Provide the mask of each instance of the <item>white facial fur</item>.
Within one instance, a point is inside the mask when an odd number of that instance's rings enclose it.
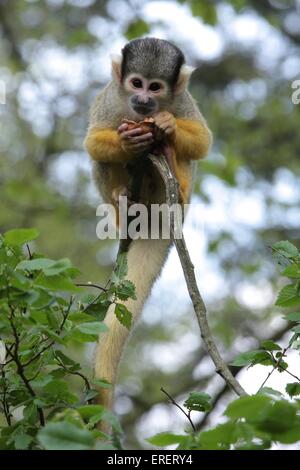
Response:
[[[166,97],[168,93],[168,84],[164,81],[160,79],[153,79],[149,80],[143,77],[143,75],[136,73],[132,73],[125,78],[124,85],[125,90],[131,93],[143,94],[154,97]],[[135,79],[142,81],[142,87],[140,88],[135,87],[133,83]],[[158,90],[151,90],[151,87],[156,83],[161,88]]]
[[[161,102],[166,101],[172,97],[172,95],[169,84],[165,81],[160,79],[147,79],[141,74],[137,73],[133,73],[126,76],[123,85],[124,90],[129,94],[129,108],[133,114],[132,118],[150,116],[159,111]],[[189,80],[194,68],[184,64],[181,68],[178,79],[173,91],[176,96],[182,93],[187,89]],[[117,83],[121,84],[121,72],[122,56],[115,54],[111,56],[112,62],[112,74],[113,78]],[[152,101],[152,106],[137,109],[133,97],[138,98],[142,105]],[[134,86],[134,80],[140,80],[139,86]],[[160,89],[153,89],[153,84]]]
[[[168,96],[169,90],[169,86],[164,80],[158,79],[147,79],[142,74],[132,73],[125,78],[123,86],[125,91],[130,95],[129,104],[133,111],[135,113],[141,117],[150,116],[159,111],[160,107],[160,101]]]

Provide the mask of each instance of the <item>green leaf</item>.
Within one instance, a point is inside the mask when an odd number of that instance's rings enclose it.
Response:
[[[41,326],[40,328],[41,332],[47,336],[51,339],[60,344],[63,344],[64,342],[64,340],[60,335],[53,331],[48,328],[50,327]]]
[[[76,328],[75,328],[71,330],[66,337],[67,341],[72,340],[76,341],[80,343],[86,343],[93,342],[97,341],[98,337],[98,335],[92,334],[86,334],[81,332]]]
[[[297,350],[298,348],[299,350],[299,332],[298,334],[297,332],[293,334],[289,341],[289,347],[290,347]],[[300,326],[299,324],[298,327]]]
[[[30,423],[36,423],[38,419],[38,415],[37,408],[34,403],[30,403],[24,408],[23,413],[23,419]]]
[[[128,40],[131,40],[149,33],[150,29],[148,23],[141,19],[139,19],[135,21],[131,23],[130,23],[125,34]]]
[[[51,399],[54,402],[58,400],[62,400],[70,404],[73,404],[77,402],[77,398],[75,394],[70,393],[68,385],[66,381],[60,380],[56,379],[58,380],[53,380],[45,385],[43,389],[44,391],[45,392],[49,394]]]
[[[242,8],[244,8],[246,5],[245,4],[247,0],[231,0],[231,4],[238,13]]]
[[[30,228],[32,229],[15,229],[7,231],[4,235],[4,241],[6,245],[13,246],[20,246],[31,241],[35,239],[39,236],[39,231],[34,228]]]
[[[35,388],[43,388],[49,383],[53,381],[53,377],[52,375],[48,373],[49,374],[39,374],[35,379],[31,381],[31,385]]]
[[[15,305],[24,306],[24,307],[33,305],[34,303],[38,301],[39,297],[39,293],[35,290],[30,289],[28,291],[18,295],[14,295],[12,299],[12,303]]]
[[[43,275],[39,275],[35,282],[36,285],[50,290],[51,291],[61,291],[80,292],[81,290],[80,288],[76,286],[67,278],[61,274],[60,275],[48,276],[41,274]]]
[[[56,350],[54,353],[56,358],[58,358],[62,364],[73,371],[79,370],[80,368],[80,364],[76,362],[67,356],[61,351],[60,350]]]
[[[290,321],[299,322],[300,320],[300,312],[291,312],[284,316],[285,319]]]
[[[81,312],[77,312],[75,313],[71,313],[68,315],[68,319],[74,323],[76,324],[79,323],[93,322],[94,321],[94,317],[88,314]]]
[[[297,442],[299,442],[300,438],[300,424],[295,424],[293,425],[289,425],[289,428],[284,432],[278,433],[274,433],[272,437],[276,441],[280,442],[284,444],[291,444]]]
[[[274,244],[273,247],[276,251],[285,256],[292,259],[293,258],[297,257],[299,254],[298,250],[293,244],[288,241],[281,241],[279,242]]]
[[[298,339],[297,341],[293,341],[291,345],[291,348],[298,351],[300,350],[300,340]]]
[[[32,271],[38,270],[42,270],[46,269],[50,266],[53,265],[54,261],[50,259],[44,258],[36,258],[34,259],[21,261],[16,267],[16,269]]]
[[[275,305],[284,307],[288,307],[296,305],[300,303],[300,298],[298,294],[296,286],[294,284],[290,284],[283,287],[279,293]]]
[[[100,302],[96,302],[90,305],[85,309],[85,313],[92,316],[93,317],[100,321],[104,320],[106,313],[108,309],[111,304],[111,302],[107,300],[105,300]]]
[[[135,287],[133,283],[131,281],[127,280],[123,280],[121,284],[116,287],[115,292],[118,298],[122,300],[126,300],[129,298],[136,300]]]
[[[292,397],[300,395],[300,383],[296,382],[292,383],[287,384],[285,389],[289,396]]]
[[[259,363],[259,364],[264,365],[272,365],[274,362],[272,358],[268,352],[267,351],[259,350],[255,350],[244,353],[241,354],[235,358],[231,365],[235,366],[240,367],[251,364],[252,366]]]
[[[258,393],[261,394],[269,395],[278,398],[282,398],[283,396],[284,395],[280,392],[269,387],[262,387],[264,388],[260,389]]]
[[[10,273],[10,284],[20,290],[24,290],[27,291],[30,289],[31,285],[31,283],[29,279],[21,273],[16,271]]]
[[[209,24],[211,25],[215,25],[217,20],[217,16],[216,9],[214,5],[202,2],[198,0],[189,0],[190,5],[193,16],[196,16],[202,18],[204,22]]]
[[[106,422],[110,424],[111,425],[113,430],[119,435],[123,432],[122,431],[118,418],[111,412],[105,409],[102,415],[101,420]]]
[[[236,419],[243,418],[251,420],[259,420],[263,414],[265,415],[267,408],[271,405],[272,401],[271,397],[265,395],[261,395],[257,394],[259,395],[244,396],[230,403],[226,409],[224,414],[232,419]]]
[[[95,450],[109,450],[109,451],[113,450],[117,450],[117,448],[111,444],[106,443],[102,441],[97,441],[95,446]]]
[[[95,342],[98,338],[99,334],[106,332],[108,329],[106,325],[102,322],[97,322],[93,321],[91,322],[86,322],[78,324],[70,331],[68,335],[68,339],[73,339],[77,341],[85,343],[86,342]]]
[[[45,269],[44,270],[45,275],[50,276],[56,275],[69,270],[71,267],[72,269],[72,265],[69,259],[67,258],[65,258],[54,262],[52,265]]]
[[[235,358],[230,364],[230,365],[240,367],[247,365],[252,363],[253,358],[259,353],[260,353],[260,350],[255,350],[243,353],[242,353]]]
[[[198,438],[201,448],[208,450],[226,450],[230,448],[230,444],[235,443],[238,439],[242,437],[242,431],[244,431],[245,423],[239,423],[227,422],[207,431],[201,433]]]
[[[89,420],[94,416],[100,414],[102,414],[104,411],[104,407],[101,405],[85,405],[77,408],[82,418],[88,421]]]
[[[38,434],[38,440],[46,450],[89,450],[93,448],[94,442],[93,433],[85,429],[81,429],[73,424],[66,422],[59,422],[57,423],[48,423]]]
[[[87,391],[84,396],[84,401],[87,402],[93,399],[99,395],[99,392],[97,390],[91,389]]]
[[[125,305],[117,303],[115,307],[115,314],[118,319],[123,326],[125,326],[128,330],[131,326],[132,315],[129,311]]]
[[[163,432],[157,434],[150,438],[146,439],[149,443],[155,446],[163,447],[176,444],[180,444],[186,440],[186,436],[184,435],[178,435],[167,432]]]
[[[113,282],[118,282],[123,279],[124,279],[127,274],[128,270],[127,256],[126,253],[123,253],[119,255],[117,259],[117,263],[113,272],[114,278]]]
[[[296,407],[291,403],[285,400],[284,400],[274,402],[271,407],[266,407],[263,419],[261,419],[259,425],[258,424],[259,429],[265,432],[276,433],[276,434],[286,432],[294,425],[296,424]]]
[[[278,371],[281,372],[282,372],[288,368],[288,363],[287,363],[284,361],[282,359],[278,365]]]
[[[108,329],[108,327],[102,322],[85,322],[87,323],[82,323],[76,326],[76,329],[85,334],[90,335],[94,335],[98,336],[101,333],[105,333]]]
[[[201,392],[191,392],[189,395],[188,399],[184,402],[184,406],[190,410],[192,410],[200,412],[206,412],[211,410],[212,406],[210,402],[211,398],[208,394]]]
[[[67,270],[71,267],[71,263],[69,259],[63,259],[56,261],[46,258],[36,258],[34,259],[21,261],[17,266],[17,269],[32,271],[41,270],[47,276],[52,276],[60,273]]]
[[[300,279],[300,266],[297,264],[293,264],[288,266],[287,266],[282,273],[282,275],[283,275],[290,278]]]
[[[91,382],[94,385],[98,386],[102,388],[111,388],[112,386],[112,384],[105,379],[92,379]]]
[[[279,350],[281,351],[282,348],[277,344],[270,340],[266,340],[262,341],[261,344],[260,344],[262,348],[268,351],[272,351]]]
[[[27,434],[18,434],[15,439],[15,448],[18,450],[23,450],[28,449],[29,446],[33,440],[33,437]]]

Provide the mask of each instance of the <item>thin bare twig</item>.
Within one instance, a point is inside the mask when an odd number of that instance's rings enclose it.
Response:
[[[287,346],[287,347],[283,349],[281,354],[279,358],[276,361],[272,369],[268,374],[266,378],[263,382],[259,388],[257,393],[261,390],[274,372],[274,371],[279,369],[283,372],[285,372],[295,379],[299,382],[300,382],[300,378],[281,365],[282,358],[286,355],[287,351],[290,349],[290,345]],[[273,353],[272,356],[274,359],[275,360]]]
[[[190,423],[193,429],[193,431],[197,431],[196,430],[195,426],[190,416],[190,411],[187,413],[175,400],[167,391],[166,392],[162,386],[160,389],[168,398],[170,402],[171,403],[179,409],[186,417]]]
[[[181,231],[181,225],[173,211],[171,211],[170,224],[171,233],[183,270],[189,294],[191,299],[201,332],[201,336],[206,347],[207,351],[214,363],[216,368],[216,372],[222,377],[238,396],[246,395],[246,392],[235,378],[222,358],[214,341],[211,333],[207,319],[207,310],[197,285],[194,271],[194,267],[191,261],[184,239],[183,234],[178,239],[178,235]],[[164,156],[159,157],[149,154],[148,157],[158,172],[165,183],[166,201],[169,206],[178,202],[178,184],[173,175]]]
[[[277,360],[274,365],[272,370],[270,371],[265,379],[259,388],[257,392],[258,394],[260,391],[264,386],[274,372],[276,370],[279,368],[286,370],[284,368],[280,366],[280,362],[281,362],[283,357],[286,353],[289,348],[289,346],[284,349],[283,350],[281,355]],[[275,359],[273,355],[271,356]]]
[[[300,378],[294,374],[292,373],[287,369],[286,369],[279,364],[278,368],[279,367],[283,372],[285,372],[295,379],[299,382],[300,382]]]
[[[32,255],[28,242],[26,245],[28,253],[28,256],[30,260],[32,259]]]
[[[108,291],[107,290],[107,289],[97,284],[92,283],[88,282],[89,283],[75,283],[76,286],[81,287],[93,287],[98,289],[104,292]]]

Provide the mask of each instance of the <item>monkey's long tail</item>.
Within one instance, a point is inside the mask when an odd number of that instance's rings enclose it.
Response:
[[[128,273],[127,278],[133,282],[136,288],[136,294],[137,300],[130,299],[124,303],[132,314],[132,328],[142,310],[144,304],[158,275],[159,275],[167,255],[170,244],[170,240],[149,240],[135,240],[131,242],[127,255],[128,267]],[[116,382],[118,368],[126,341],[130,333],[119,321],[114,314],[114,304],[109,309],[105,321],[109,329],[107,333],[101,335],[97,348],[95,366],[95,378],[106,378],[113,386],[111,389],[100,389],[99,396],[98,402],[105,406],[106,408],[111,409],[113,404],[113,389]]]

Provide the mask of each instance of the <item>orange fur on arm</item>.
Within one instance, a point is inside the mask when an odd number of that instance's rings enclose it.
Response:
[[[116,130],[107,128],[107,129],[92,128],[88,133],[88,135],[86,136],[84,144],[89,154],[93,159],[97,161],[108,162],[127,162],[133,157],[122,149],[119,136]]]
[[[200,121],[184,119],[176,119],[177,128],[173,139],[173,143],[177,159],[188,160],[196,160],[206,156],[210,148],[212,140],[212,136],[210,131],[205,124]]]

